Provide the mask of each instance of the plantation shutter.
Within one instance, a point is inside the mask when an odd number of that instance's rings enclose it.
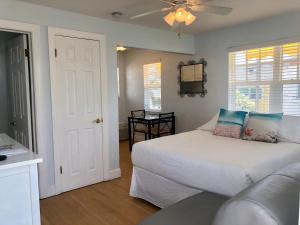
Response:
[[[288,115],[295,115],[300,116],[300,43],[291,43],[287,44],[232,52],[229,53],[229,108],[233,110],[239,110],[254,111],[266,113],[273,112],[282,112]]]
[[[150,111],[161,111],[161,63],[155,63],[151,64],[148,64],[144,65],[143,69],[144,73],[144,104],[145,110]]]

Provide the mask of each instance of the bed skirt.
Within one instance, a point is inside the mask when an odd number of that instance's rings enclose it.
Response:
[[[189,187],[183,185],[148,171],[137,167],[133,167],[133,172],[132,176],[130,192],[130,196],[143,199],[161,208],[164,208],[173,204],[179,201],[191,196],[202,192],[202,190]]]

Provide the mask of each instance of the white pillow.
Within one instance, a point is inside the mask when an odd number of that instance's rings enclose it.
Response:
[[[298,116],[292,116],[284,115],[282,121],[280,125],[279,136],[279,141],[284,142],[300,143],[300,117]]]
[[[209,131],[213,132],[215,129],[216,125],[218,121],[219,115],[219,111],[212,119],[203,125],[197,128],[199,130]]]

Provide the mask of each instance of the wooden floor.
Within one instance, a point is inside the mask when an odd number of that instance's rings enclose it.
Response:
[[[132,166],[130,157],[130,153],[128,149],[128,142],[120,142],[120,164],[122,172],[122,177],[112,181],[101,183],[62,194],[58,196],[46,199],[41,201],[41,209],[42,225],[135,225],[145,218],[158,210],[156,207],[142,200],[132,198],[128,195],[129,191],[132,170]]]

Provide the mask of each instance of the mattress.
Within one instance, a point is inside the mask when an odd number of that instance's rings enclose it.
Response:
[[[199,130],[193,131],[151,140],[138,143],[133,146],[132,160],[134,167],[142,169],[188,187],[207,191],[228,196],[233,196],[253,183],[261,179],[275,171],[291,163],[300,162],[300,145],[292,143],[282,142],[275,144],[242,140],[224,137],[216,136],[210,132]]]

